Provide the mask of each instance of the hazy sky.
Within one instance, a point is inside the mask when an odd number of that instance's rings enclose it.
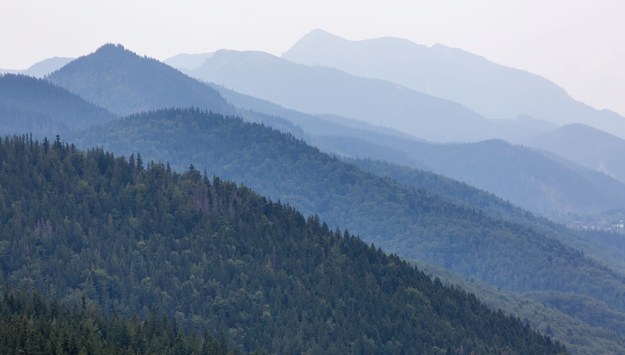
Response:
[[[245,1],[241,0],[203,1],[180,0],[176,1],[150,0],[0,0],[0,68],[23,69],[41,59],[54,56],[77,56],[88,53],[107,42],[120,43],[138,53],[161,59],[183,52],[192,53],[213,51],[221,48],[262,50],[279,55],[303,35],[317,27],[349,39],[361,39],[385,36],[403,37],[425,45],[440,43],[482,55],[496,62],[540,74],[563,86],[572,96],[598,108],[609,108],[625,115],[625,0],[471,0],[414,0],[410,1],[326,0],[305,1],[285,0]]]

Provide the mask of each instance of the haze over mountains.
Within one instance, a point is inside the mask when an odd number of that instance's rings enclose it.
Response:
[[[352,77],[339,71],[322,68],[311,68],[289,62],[262,52],[250,52],[218,51],[201,66],[189,72],[191,76],[207,82],[213,82],[246,94],[264,99],[303,112],[321,114],[330,113],[363,120],[369,123],[398,129],[413,135],[436,140],[461,140],[468,135],[479,135],[483,138],[489,136],[476,129],[465,132],[454,127],[467,128],[471,127],[486,128],[488,121],[456,104],[413,92],[395,84]]]
[[[625,119],[614,112],[594,109],[571,98],[562,88],[539,76],[493,63],[482,57],[457,49],[438,44],[431,47],[416,44],[407,40],[392,38],[383,38],[360,41],[349,41],[321,30],[314,30],[299,41],[283,54],[283,58],[303,64],[336,68],[355,75],[392,81],[418,91],[457,102],[490,118],[512,118],[526,114],[535,118],[560,124],[583,123],[625,138]]]
[[[511,138],[517,140],[529,137],[535,133],[535,129],[525,128],[522,119],[504,124],[488,119],[456,103],[411,90],[401,85],[383,80],[375,80],[352,76],[340,71],[327,68],[299,65],[262,52],[241,52],[220,50],[206,60],[201,66],[186,72],[191,76],[206,82],[216,83],[239,92],[279,104],[285,107],[312,114],[333,114],[367,122],[371,124],[393,128],[423,139],[446,142],[475,141],[491,138]]]
[[[160,167],[138,178],[146,160],[166,162],[175,170],[188,172],[184,177],[166,176],[181,183],[171,190],[170,202],[154,201],[157,207],[180,202],[178,192],[202,179],[198,171],[243,183],[270,198],[291,204],[306,215],[317,214],[322,221],[358,234],[363,240],[408,259],[429,263],[508,291],[552,311],[547,325],[539,312],[523,312],[529,322],[545,332],[553,326],[571,349],[584,352],[625,350],[625,261],[625,244],[613,235],[572,231],[504,201],[497,196],[545,215],[573,213],[589,216],[624,207],[625,185],[593,169],[616,165],[616,156],[599,167],[591,163],[595,156],[610,157],[621,148],[620,139],[588,127],[572,126],[555,127],[551,123],[523,115],[502,125],[456,103],[420,93],[388,81],[359,78],[334,69],[309,67],[257,52],[219,51],[213,55],[183,55],[169,62],[192,67],[203,61],[194,71],[206,70],[221,83],[204,84],[156,60],[139,56],[118,45],[107,45],[70,63],[42,80],[10,75],[0,77],[0,107],[10,105],[13,111],[0,112],[0,119],[8,118],[5,133],[26,133],[20,122],[49,122],[54,107],[63,107],[64,135],[83,148],[98,146],[118,154],[133,155],[129,165],[113,163],[114,158],[104,153],[83,167],[79,153],[72,150],[65,167],[75,167],[78,174],[89,171],[72,195],[78,202],[97,170],[111,172],[130,185],[119,195],[122,200],[132,194],[134,211],[120,207],[108,214],[128,236],[139,236],[160,207],[142,214],[145,188],[162,177]],[[210,222],[214,232],[228,238],[230,231],[272,229],[273,215],[254,215],[259,219],[242,229],[249,222],[250,200],[243,190],[223,189],[205,196],[192,188],[189,203],[203,210],[206,197],[222,215]],[[405,121],[417,132],[443,136],[450,142],[463,133],[476,139],[491,127],[493,132],[522,131],[516,138],[553,153],[545,153],[498,140],[442,144],[426,142],[405,131]],[[104,263],[80,284],[95,295],[137,300],[120,288],[126,276]],[[258,247],[239,239],[233,245],[242,253],[222,264],[228,275],[247,274],[233,281],[244,285],[251,275],[243,264],[260,270],[280,258],[275,250],[263,249],[262,265],[240,263],[250,256],[244,252]],[[565,143],[594,131],[586,144],[601,140],[606,146],[593,155],[565,149],[560,154],[584,166],[552,154],[564,144],[547,145],[560,134]],[[229,309],[234,314],[265,296],[268,303],[279,302],[268,289],[258,289],[262,294],[246,291],[243,303],[212,303],[216,309]],[[266,315],[262,304],[246,319],[250,328],[232,327],[229,336],[239,342],[259,324],[249,320]],[[275,103],[233,91],[227,82],[304,107],[301,113],[285,102]],[[171,302],[151,286],[156,279],[163,288],[162,273],[141,282],[143,289],[170,306]],[[183,230],[191,225],[192,210],[178,216],[186,222],[165,230]],[[176,260],[199,257],[187,248],[170,255]],[[184,297],[195,280],[170,290]],[[17,226],[20,206],[12,204],[11,227]],[[44,126],[38,133],[52,136],[60,128]],[[64,152],[56,141],[49,160]],[[12,283],[27,272],[12,268]],[[186,322],[197,322],[188,308],[183,314]],[[294,243],[288,253],[308,253]],[[168,245],[168,231],[154,237]],[[383,159],[403,166],[381,161],[348,159],[344,157]],[[80,236],[80,231],[65,223],[62,228]],[[69,240],[67,247],[76,249],[76,241]],[[246,349],[258,349],[248,340]],[[260,348],[285,349],[264,344]],[[127,248],[141,247],[139,240]],[[9,247],[0,243],[0,254]],[[463,180],[455,181],[432,172]],[[342,157],[327,154],[308,144]],[[617,170],[604,170],[615,177]],[[434,123],[423,118],[438,117]],[[459,130],[443,129],[447,124]],[[222,224],[225,217],[231,227]],[[89,210],[81,209],[83,218]]]
[[[243,109],[253,109],[257,112],[238,111],[246,119],[265,123],[299,136],[305,133],[309,142],[329,151],[354,157],[383,159],[410,166],[428,169],[469,183],[497,194],[523,207],[552,216],[569,212],[589,214],[622,207],[625,186],[602,175],[567,166],[525,149],[501,143],[484,143],[468,145],[435,145],[417,141],[396,131],[379,129],[336,117],[318,117],[283,109],[278,106],[242,95],[217,87],[231,101]],[[224,101],[216,91],[154,60],[142,58],[118,46],[107,45],[90,55],[79,59],[51,75],[49,79],[77,94],[86,97],[114,112],[125,113],[169,107],[200,107],[227,114],[238,110]]]
[[[428,169],[490,191],[530,210],[552,216],[574,213],[597,213],[624,206],[625,185],[599,173],[570,164],[564,164],[524,148],[494,141],[471,144],[438,145],[402,137],[392,137],[400,134],[387,131],[387,138],[378,134],[363,134],[362,130],[348,132],[330,118],[308,116],[222,88],[215,87],[232,103],[236,106],[287,118],[311,135],[309,142],[329,151],[351,157],[383,159],[405,165]],[[331,70],[298,66],[263,53],[219,51],[202,65],[189,73],[193,76],[217,82],[261,97],[273,99],[291,107],[295,106],[311,111],[326,109],[336,114],[356,114],[346,110],[362,110],[378,105],[368,97],[377,97],[378,92],[363,92],[359,79]],[[411,98],[404,100],[380,100],[398,108],[379,115],[386,118],[398,113],[405,119],[428,116],[426,112],[402,111],[407,105],[424,106]],[[494,129],[491,121],[470,114],[471,121],[465,120],[456,126],[452,123],[453,131],[460,135],[471,134],[467,124],[483,134],[486,126]],[[534,134],[551,129],[555,126],[523,116],[520,124],[507,127],[512,131],[523,125]],[[389,84],[376,81],[365,81],[375,88]],[[435,107],[446,107],[447,102],[433,100]],[[438,123],[431,123],[447,133],[450,129]],[[379,110],[388,110],[384,104]],[[338,89],[342,85],[350,89]],[[283,79],[275,83],[277,77]],[[319,127],[327,127],[322,132]]]
[[[359,158],[377,158],[415,167],[428,169],[478,186],[531,210],[553,216],[570,212],[589,214],[622,207],[625,187],[607,177],[561,163],[521,148],[504,144],[484,143],[469,145],[433,145],[418,141],[396,131],[359,124],[354,121],[332,116],[322,117],[308,115],[285,109],[270,103],[250,98],[216,86],[231,101],[240,107],[238,111],[223,100],[216,91],[154,60],[139,57],[129,51],[117,46],[107,45],[92,54],[76,61],[51,75],[50,80],[86,97],[114,112],[125,113],[169,107],[203,107],[215,112],[230,113],[236,112],[249,120],[262,122],[300,137],[328,151]],[[256,112],[247,112],[251,108]]]

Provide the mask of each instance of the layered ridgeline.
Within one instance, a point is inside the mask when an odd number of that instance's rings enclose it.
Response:
[[[127,318],[116,315],[112,317],[105,315],[93,304],[76,304],[69,306],[60,303],[55,299],[48,303],[37,291],[31,297],[22,292],[7,290],[0,296],[0,354],[92,354],[129,355],[138,354],[235,354],[240,353],[228,345],[223,337],[215,338],[204,332],[201,338],[196,334],[185,336],[173,320],[159,316],[155,311],[145,321],[137,317]]]
[[[197,79],[222,85],[242,93],[270,101],[301,112],[317,114],[334,114],[400,130],[420,138],[435,141],[475,141],[499,136],[499,125],[456,103],[417,92],[392,82],[355,77],[334,69],[301,65],[261,52],[243,52],[220,50],[210,57],[199,68],[186,72],[191,76]]]
[[[149,159],[172,162],[174,168],[183,169],[193,163],[198,169],[244,183],[265,195],[288,202],[307,214],[317,213],[331,225],[345,226],[366,240],[406,258],[420,260],[444,267],[467,277],[477,278],[500,287],[519,292],[545,290],[581,294],[598,299],[625,312],[625,303],[621,296],[625,289],[625,281],[621,275],[604,267],[537,230],[529,223],[517,223],[496,218],[473,207],[367,173],[320,152],[298,140],[262,126],[195,110],[166,110],[132,116],[117,122],[85,132],[80,139],[83,145],[95,144],[120,153],[140,152]]]
[[[50,80],[84,97],[89,97],[113,112],[131,112],[135,110],[193,106],[208,109],[214,112],[235,112],[249,121],[259,121],[301,137],[327,151],[360,158],[373,158],[389,160],[400,164],[425,168],[478,186],[535,212],[556,216],[564,211],[582,214],[594,214],[609,209],[622,207],[625,194],[624,186],[601,175],[567,166],[529,150],[499,142],[478,143],[473,145],[434,145],[418,141],[399,132],[338,117],[319,117],[284,109],[274,104],[249,97],[218,87],[219,92],[230,102],[241,109],[237,110],[229,105],[212,89],[160,62],[139,56],[119,46],[107,45],[89,55],[78,59],[51,75]],[[305,82],[294,83],[306,88]],[[342,73],[341,78],[354,79]],[[276,77],[288,77],[283,72]],[[280,59],[271,57],[271,63]],[[252,75],[245,80],[254,81]]]
[[[351,205],[349,200],[344,198],[336,204],[333,198],[325,196],[318,197],[314,192],[307,191],[304,195],[301,191],[289,192],[294,190],[293,186],[306,186],[309,182],[301,177],[293,178],[291,174],[293,169],[289,164],[292,163],[287,159],[284,164],[278,165],[277,172],[265,173],[264,175],[255,176],[254,164],[258,164],[258,162],[270,161],[284,152],[296,154],[287,147],[277,147],[273,153],[269,153],[265,150],[266,155],[259,155],[254,152],[241,151],[242,155],[249,158],[251,161],[246,162],[240,170],[245,171],[246,169],[250,172],[244,175],[245,178],[240,180],[244,181],[256,179],[255,183],[267,179],[264,183],[264,193],[268,191],[272,193],[274,198],[280,198],[284,201],[306,208],[306,213],[313,213],[319,210],[326,214],[327,217],[333,219],[333,225],[339,224],[343,221],[349,222],[352,228],[361,228],[361,230],[367,229],[367,232],[379,239],[385,239],[386,235],[384,228],[391,227],[389,235],[396,239],[390,240],[387,244],[392,244],[396,240],[403,240],[404,242],[413,236],[409,230],[403,230],[400,226],[403,220],[407,220],[414,224],[420,223],[414,221],[418,218],[406,206],[406,200],[402,201],[398,209],[403,216],[397,220],[397,224],[390,223],[380,226],[377,232],[370,226],[378,223],[378,217],[374,212],[367,214],[366,207],[361,207],[355,212],[356,217],[352,217]],[[327,136],[329,129],[341,126],[341,134],[350,134],[356,137],[362,141],[364,145],[369,147],[372,145],[366,141],[374,138],[380,147],[384,147],[394,142],[400,142],[408,147],[415,143],[415,140],[408,137],[397,138],[398,133],[388,130],[384,130],[384,134],[380,134],[373,131],[376,127],[371,127],[342,119],[338,125],[330,120],[334,120],[338,117],[325,117],[321,119],[312,116],[290,112],[300,116],[298,121],[294,116],[287,116],[291,121],[301,125],[308,131],[313,131],[321,136],[329,137],[328,144],[332,144],[334,142],[343,143],[349,140],[339,137],[331,137]],[[182,147],[180,152],[175,154],[189,158],[189,154],[194,155],[193,159],[197,160],[203,157],[208,159],[206,152],[201,149],[201,144],[196,147],[188,149],[188,145],[184,145],[185,133],[178,137],[167,142],[168,146],[164,147],[164,142],[160,142],[159,139],[153,139],[154,133],[145,137],[141,136],[141,128],[138,128],[133,134],[137,138],[136,142],[131,143],[125,142],[129,145],[137,148],[128,149],[128,152],[133,152],[142,151],[144,147],[151,146],[157,147],[160,149],[167,149],[179,145]],[[111,76],[118,78],[120,82],[107,83],[112,96],[117,88],[122,87],[126,90],[130,90],[132,94],[125,97],[119,97],[120,100],[124,99],[129,100],[123,105],[133,106],[140,102],[148,102],[153,95],[151,91],[145,91],[137,90],[138,86],[133,84],[124,82],[125,77],[119,73]],[[455,246],[456,240],[441,241],[437,249],[432,248],[433,242],[429,242],[428,248],[422,253],[425,257],[425,260],[434,260],[439,265],[444,264],[446,257],[450,260],[459,259],[463,257],[457,255],[451,258],[448,256],[458,252]],[[479,275],[480,278],[486,274],[483,269],[493,269],[493,265],[498,265],[499,260],[489,260],[485,261],[481,259],[480,250],[481,245],[472,246],[474,252],[468,258],[467,264],[474,263],[479,266],[473,267],[462,267],[455,265],[454,270],[472,275]],[[332,188],[327,188],[327,186],[333,186],[337,187],[341,194],[348,194],[351,189],[352,179],[346,179],[336,180],[336,176],[343,175],[349,176],[352,173],[343,174],[340,169],[337,171],[333,170],[337,167],[342,169],[343,165],[327,167],[324,171],[334,176],[327,185],[321,185],[321,191],[332,191]],[[539,270],[541,266],[536,266],[533,272],[533,281],[532,290],[541,289],[544,285],[548,285],[549,281],[554,273],[552,269],[553,265],[547,258],[536,258],[541,261],[540,265],[552,274],[544,276]],[[405,190],[392,190],[383,190],[385,193],[374,196],[369,196],[369,204],[374,206],[380,204],[386,204],[388,214],[393,215],[391,209],[397,206],[397,198],[393,197],[395,193],[404,194]],[[221,161],[217,160],[218,167],[208,171],[211,173],[222,170],[227,172],[227,174],[233,174],[232,169],[237,169],[242,165],[236,162],[240,157],[236,157],[237,152],[232,151],[233,147],[223,140],[220,144],[226,145],[224,157],[234,157],[234,164],[230,165],[226,162],[227,158]],[[512,284],[521,285],[525,291],[524,280],[515,280],[517,277],[514,271],[517,265],[512,262],[504,263],[505,267],[495,267],[494,269],[506,269],[507,274],[503,276],[497,281],[499,285],[503,284],[508,285]],[[118,47],[113,47],[121,57],[129,56],[135,58],[119,60],[117,68],[122,74],[126,70],[123,63],[135,61],[137,58],[152,63],[154,61],[147,59],[138,57],[130,52]],[[102,73],[97,73],[100,69],[97,67],[86,67],[82,68],[81,75],[75,77],[76,80],[81,80],[88,81],[93,77],[99,77]],[[309,176],[323,175],[315,171],[317,167],[315,162],[305,164],[306,154],[298,162],[298,166],[306,166],[305,171],[313,171]],[[600,294],[598,285],[601,278],[599,277],[593,287],[587,287],[583,285],[579,287],[585,295],[591,290],[593,295]],[[476,236],[481,236],[482,232],[479,226],[480,221],[476,221],[468,230],[465,234],[472,234]],[[497,255],[498,243],[491,243],[486,240],[484,250]],[[283,184],[289,187],[278,191],[266,181],[278,181],[284,178]],[[161,70],[168,73],[171,68],[161,65],[159,70],[149,72],[155,78],[159,77]],[[585,274],[587,270],[578,270],[573,278],[586,280]],[[517,245],[512,247],[502,247],[507,253],[509,249],[518,251],[523,250],[523,245]],[[260,138],[265,137],[263,132],[259,136],[258,148],[262,151],[265,140]],[[523,265],[530,262],[533,258],[526,259],[517,256],[516,260],[520,260],[518,265]],[[286,115],[288,110],[281,109],[283,111],[266,111],[273,115]],[[184,170],[192,162],[190,158],[183,163],[176,166]],[[256,112],[245,112],[249,120],[259,115]],[[154,122],[154,126],[146,131],[153,132],[159,129],[159,122]],[[171,155],[162,154],[157,158],[163,160],[171,159]],[[404,249],[410,251],[419,243],[419,239],[409,248],[404,248],[398,247],[397,249]],[[256,140],[255,134],[250,134],[247,139],[250,143]],[[432,234],[424,235],[422,232],[419,237],[436,238],[436,235]],[[456,222],[445,220],[450,226],[446,227],[451,230]],[[180,80],[194,80],[186,77],[182,74],[178,73]],[[612,295],[606,294],[603,301],[610,302]],[[499,216],[495,218],[490,214],[489,221],[499,221]],[[125,123],[121,123],[116,129],[123,133],[124,128],[120,128]],[[464,227],[464,222],[458,224],[456,229],[460,230]],[[548,289],[560,288],[560,283],[554,286],[547,286]],[[314,160],[319,157],[318,152],[310,155]],[[550,231],[540,230],[540,234],[550,235]],[[100,50],[90,56],[99,56],[103,54]],[[572,266],[577,259],[577,253],[576,256],[570,259]],[[505,222],[510,224],[510,222],[523,224],[527,222],[520,222],[513,220]],[[449,238],[460,235],[454,230]],[[350,144],[343,144],[349,149],[353,149],[354,145]],[[533,229],[536,224],[530,221],[525,226],[531,225]],[[426,250],[433,250],[437,253],[433,256]],[[286,131],[297,132],[291,127],[287,127]],[[307,203],[311,196],[313,196],[313,203]],[[490,230],[491,226],[487,225],[482,229]],[[99,64],[100,60],[93,59],[92,62]],[[305,123],[317,119],[317,121],[307,125]],[[503,149],[493,149],[494,152],[500,151],[505,152]],[[164,121],[165,126],[170,125],[170,121]],[[235,135],[236,127],[229,134]],[[617,259],[618,255],[612,255],[612,260]],[[511,233],[519,236],[518,230]],[[504,260],[504,256],[497,256],[495,259],[499,258]],[[98,83],[94,81],[88,85],[95,85]],[[456,152],[462,152],[464,149],[456,149]],[[112,66],[116,62],[112,61],[108,63]],[[265,102],[259,102],[261,105],[266,104],[271,105]],[[176,138],[183,142],[183,143],[176,142]],[[532,244],[531,239],[525,243]],[[536,251],[533,246],[528,249]],[[487,214],[493,211],[484,210]],[[280,119],[274,117],[275,121],[280,121]],[[330,210],[337,211],[337,213],[331,213]],[[432,219],[439,218],[435,214]],[[551,249],[547,254],[555,252]],[[99,132],[93,135],[99,137]],[[402,147],[398,144],[392,147]],[[420,231],[424,231],[426,229],[421,227]],[[490,274],[497,274],[493,270]],[[501,234],[504,235],[510,234],[507,232]],[[536,244],[546,246],[539,242]],[[507,159],[501,159],[503,163]],[[526,279],[532,279],[532,277],[526,277]],[[537,283],[540,287],[534,287]],[[248,170],[249,165],[253,168]],[[582,264],[587,265],[585,260]],[[597,268],[591,267],[592,271]],[[219,135],[221,131],[214,134]],[[229,136],[225,134],[224,139]],[[572,270],[573,266],[567,268]],[[58,74],[64,73],[61,70]],[[364,220],[364,223],[357,223]],[[440,233],[447,233],[445,230]],[[506,278],[512,281],[505,281]],[[544,248],[543,249],[548,250],[551,248]],[[556,261],[561,260],[556,257]],[[520,235],[519,239],[524,238]],[[271,106],[275,108],[276,104]],[[491,233],[497,233],[497,230]],[[470,244],[471,240],[466,242]],[[490,281],[492,277],[488,276]],[[145,95],[144,99],[141,95]],[[183,101],[180,105],[184,105]],[[193,162],[197,167],[197,163]],[[195,131],[195,128],[190,129]],[[277,136],[282,138],[282,135]],[[485,168],[490,168],[486,165]],[[414,255],[409,256],[414,258]],[[567,278],[563,275],[562,278]]]
[[[397,257],[387,255],[346,232],[332,231],[317,218],[306,219],[292,208],[267,201],[250,190],[216,178],[211,181],[193,168],[180,176],[161,164],[144,164],[142,157],[119,158],[100,150],[83,153],[59,141],[38,143],[27,139],[13,138],[0,140],[0,155],[3,161],[0,188],[0,214],[3,220],[0,244],[0,283],[57,297],[61,302],[98,304],[104,311],[149,316],[155,308],[171,316],[182,329],[221,330],[233,344],[248,350],[264,350],[277,353],[427,353],[463,351],[481,353],[562,353],[564,349],[517,320],[485,308],[474,296],[435,282]],[[35,312],[46,312],[46,306],[36,301]],[[45,324],[48,316],[37,318]],[[62,316],[56,324],[65,325]],[[93,328],[95,322],[85,320]]]
[[[74,130],[82,129],[94,124],[99,124],[110,121],[116,118],[113,114],[102,108],[94,105],[60,87],[54,85],[44,80],[22,75],[5,74],[0,76],[0,134],[22,134],[29,133],[39,136],[53,136],[57,134],[64,134]]]
[[[350,41],[320,30],[315,30],[305,36],[282,56],[288,60],[309,65],[318,65],[340,69],[353,75],[388,80],[418,91],[457,102],[476,111],[489,118],[514,118],[520,115],[526,115],[560,124],[584,123],[625,138],[625,118],[611,111],[594,109],[573,99],[560,87],[546,79],[530,73],[496,64],[482,57],[457,49],[438,44],[428,47],[399,38],[383,38],[358,41]]]
[[[320,65],[339,69],[353,75],[388,80],[416,90],[458,102],[488,117],[499,118],[511,118],[526,114],[536,118],[570,126],[548,130],[553,132],[537,134],[535,139],[516,141],[548,150],[577,163],[625,181],[622,161],[623,153],[623,141],[617,141],[625,137],[625,118],[612,112],[596,110],[573,99],[561,88],[546,79],[523,71],[505,67],[461,50],[438,45],[427,47],[405,40],[393,38],[383,38],[360,41],[349,41],[320,30],[316,30],[305,36],[282,56],[287,59],[307,65]]]
[[[596,216],[612,209],[625,208],[625,185],[608,176],[591,170],[594,166],[586,159],[576,159],[579,155],[567,153],[566,145],[548,144],[548,135],[534,143],[536,147],[550,146],[557,153],[561,153],[584,166],[572,163],[551,154],[546,154],[498,140],[460,144],[437,144],[421,141],[391,129],[369,125],[337,116],[315,116],[287,109],[275,104],[232,91],[220,86],[214,86],[227,101],[237,107],[286,118],[304,130],[306,142],[325,151],[347,157],[381,159],[398,164],[432,171],[489,191],[526,209],[561,220],[570,214]],[[613,157],[619,154],[618,144],[611,144],[606,139],[602,145],[588,145],[588,147],[603,147],[607,145],[606,149],[588,148],[583,144],[579,150],[583,150],[593,157]],[[599,162],[611,162],[604,165],[605,172],[619,171],[620,167],[613,159],[600,159]]]

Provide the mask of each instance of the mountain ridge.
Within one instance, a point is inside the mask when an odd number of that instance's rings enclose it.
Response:
[[[263,52],[220,50],[205,61],[203,65],[186,73],[200,80],[216,83],[243,93],[273,102],[285,107],[312,114],[336,114],[346,117],[401,130],[419,138],[433,140],[456,141],[472,140],[487,137],[498,128],[490,121],[456,103],[413,91],[400,85],[380,80],[358,78],[335,69],[317,67],[313,68],[290,62]],[[274,77],[281,77],[280,81],[275,82]]]
[[[561,124],[574,123],[584,123],[625,138],[625,118],[609,110],[596,110],[571,98],[564,89],[546,79],[534,74],[494,63],[483,57],[455,48],[439,45],[428,47],[405,40],[382,38],[352,41],[321,31],[315,31],[303,37],[283,54],[284,58],[304,64],[334,67],[355,75],[387,80],[401,84],[413,89],[460,103],[490,118],[511,118],[524,114]]]
[[[196,81],[187,80],[187,76],[165,64],[147,57],[141,57],[119,45],[108,44],[98,48],[95,52],[77,59],[71,62],[47,77],[49,81],[81,96],[85,99],[106,108],[119,115],[124,115],[154,108],[165,108],[177,106],[206,108],[218,112],[227,114],[233,113],[233,109],[228,105],[214,89]],[[183,96],[178,92],[185,92]]]

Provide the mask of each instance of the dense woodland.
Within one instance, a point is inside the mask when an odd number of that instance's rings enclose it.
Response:
[[[625,273],[625,238],[620,234],[603,231],[592,231],[572,230],[566,227],[517,207],[488,192],[470,186],[464,183],[422,170],[397,165],[382,161],[377,161],[369,159],[344,159],[348,162],[357,166],[361,169],[382,176],[389,177],[398,182],[403,183],[415,189],[421,189],[467,205],[479,208],[493,218],[504,220],[512,223],[530,226],[535,230],[582,251],[587,255],[613,269]],[[623,217],[619,210],[615,210],[611,220],[618,220]]]
[[[138,151],[150,160],[172,162],[174,169],[184,169],[193,163],[200,170],[240,182],[269,197],[290,203],[305,214],[317,214],[330,225],[348,228],[365,240],[409,259],[420,260],[444,267],[465,276],[476,278],[513,291],[546,290],[581,293],[604,301],[624,311],[625,280],[622,276],[586,257],[581,252],[548,237],[529,223],[517,223],[495,218],[473,207],[450,200],[423,190],[417,190],[394,180],[375,176],[320,152],[301,141],[261,125],[246,123],[236,118],[225,117],[196,110],[162,110],[132,116],[83,133],[77,139],[83,146],[100,145],[108,150],[129,155]]]
[[[86,304],[83,299],[82,304],[69,306],[61,303],[56,299],[48,302],[36,291],[30,296],[22,292],[6,290],[0,297],[0,354],[109,354],[113,355],[152,354],[207,354],[236,354],[241,353],[228,345],[222,333],[216,338],[205,332],[201,337],[194,333],[187,336],[180,330],[175,322],[154,312],[144,320],[137,317],[127,318],[118,315],[106,316],[93,304]]]
[[[266,200],[245,187],[207,177],[191,166],[182,176],[161,164],[146,164],[141,156],[118,157],[98,149],[84,153],[58,140],[39,143],[27,138],[4,138],[0,143],[0,213],[3,221],[0,232],[0,282],[29,293],[41,292],[43,298],[57,298],[61,304],[95,304],[107,315],[137,316],[147,319],[156,310],[161,310],[183,330],[207,329],[210,335],[222,331],[229,342],[248,351],[335,353],[411,353],[454,352],[563,353],[562,346],[536,333],[518,320],[487,309],[475,296],[432,280],[396,256],[389,256],[346,232],[334,231],[314,217],[306,219],[292,208]]]

